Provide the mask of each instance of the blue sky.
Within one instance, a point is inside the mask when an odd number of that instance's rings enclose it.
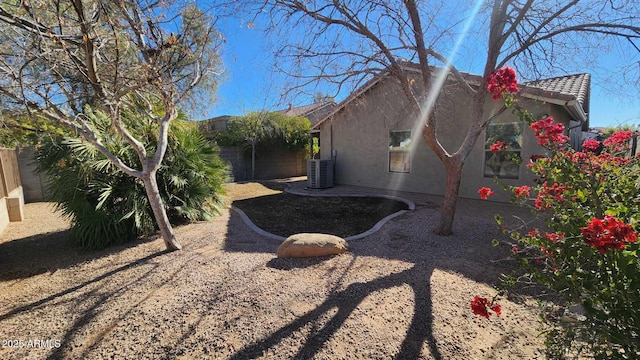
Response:
[[[260,29],[248,26],[243,20],[227,18],[220,21],[218,25],[226,40],[222,53],[222,57],[225,68],[225,77],[217,92],[217,101],[206,107],[202,114],[196,115],[196,119],[208,118],[223,115],[241,115],[250,111],[267,110],[271,111],[286,108],[290,102],[294,106],[306,105],[313,102],[312,96],[299,96],[295,98],[282,100],[280,95],[286,87],[286,77],[276,72],[271,68],[273,48]],[[618,96],[607,88],[607,84],[601,82],[594,76],[592,83],[590,125],[595,126],[614,126],[622,124],[635,125],[640,124],[640,97],[636,96],[635,102],[630,102],[629,98]],[[341,101],[349,93],[340,93],[336,100]]]

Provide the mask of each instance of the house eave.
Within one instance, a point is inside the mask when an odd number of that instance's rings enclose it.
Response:
[[[578,121],[582,124],[587,123],[588,117],[584,110],[582,106],[577,100],[574,96],[570,96],[557,94],[554,96],[543,94],[537,94],[524,91],[522,96],[530,99],[549,103],[561,106],[572,116],[573,116],[575,121]]]
[[[381,81],[388,76],[388,72],[387,72],[377,75],[355,92],[338,104],[323,118],[316,123],[310,130],[318,130],[321,125],[332,117],[344,108],[354,99],[358,98],[372,88]]]
[[[522,84],[520,96],[557,105],[563,107],[573,118],[573,120],[580,122],[583,127],[588,126],[588,115],[585,111],[583,105],[576,96],[551,90],[545,90],[538,87]],[[323,124],[348,105],[352,101],[361,96],[379,83],[384,79],[390,76],[390,71],[386,70],[376,75],[359,89],[353,93],[337,105],[322,119],[317,122],[311,129],[316,131]],[[470,86],[481,86],[483,79],[481,76],[467,73],[460,73]],[[403,71],[419,74],[421,70],[414,64],[407,62],[401,62],[400,66]],[[442,71],[447,69],[431,67],[433,77],[434,75],[433,70],[438,70]]]

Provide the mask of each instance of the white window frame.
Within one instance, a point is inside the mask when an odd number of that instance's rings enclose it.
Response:
[[[486,178],[493,178],[517,180],[520,178],[524,127],[522,122],[518,121],[516,122],[494,123],[490,123],[485,130],[485,138],[483,162],[483,176]],[[510,127],[514,128],[513,134],[508,138],[503,138],[493,132],[499,127]],[[497,141],[501,141],[507,143],[507,148],[499,152],[492,152],[489,147]],[[501,133],[507,133],[509,129],[504,129]]]

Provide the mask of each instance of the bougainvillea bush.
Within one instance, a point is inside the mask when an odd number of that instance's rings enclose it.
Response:
[[[550,327],[546,334],[548,354],[551,358],[590,356],[600,359],[640,359],[640,269],[638,233],[640,226],[640,158],[630,152],[631,137],[636,136],[630,131],[617,132],[602,142],[592,139],[585,141],[580,152],[568,147],[563,125],[548,118],[533,123],[531,115],[521,108],[506,89],[514,88],[507,85],[497,85],[489,89],[503,89],[501,94],[507,104],[522,121],[527,121],[546,153],[532,157],[527,167],[539,178],[538,183],[509,188],[513,193],[513,201],[530,207],[537,218],[544,219],[546,228],[531,227],[527,221],[516,230],[503,227],[501,217],[496,217],[502,229],[511,239],[512,251],[520,266],[520,271],[506,278],[505,284],[513,284],[519,279],[533,280],[549,289],[555,295],[556,303],[581,314],[566,313],[562,317],[548,318]],[[493,191],[484,188],[478,191],[481,198],[487,198]],[[503,151],[496,146],[494,151]]]

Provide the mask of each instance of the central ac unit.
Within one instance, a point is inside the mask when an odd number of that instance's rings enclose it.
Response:
[[[333,160],[328,160],[310,159],[307,163],[307,174],[308,188],[316,189],[320,189],[333,187]]]

